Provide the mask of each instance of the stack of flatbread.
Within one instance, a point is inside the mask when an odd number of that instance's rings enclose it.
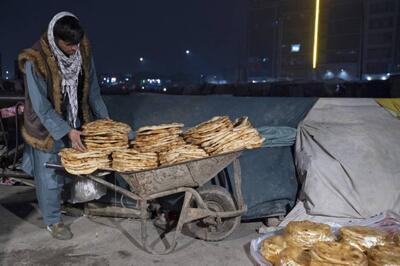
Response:
[[[340,237],[338,242],[328,225],[316,223],[309,221],[291,221],[285,228],[282,235],[278,235],[271,237],[265,239],[260,248],[260,252],[264,258],[274,265],[317,266],[339,265],[342,266],[365,266],[369,265],[378,266],[400,266],[400,246],[396,246],[396,239],[389,239],[387,233],[375,228],[360,226],[350,226],[339,228]]]
[[[98,150],[108,152],[109,154],[116,150],[128,148],[128,134],[131,130],[130,126],[124,123],[118,122],[108,119],[103,119],[101,120],[97,120],[93,122],[88,123],[82,126],[83,130],[83,142],[88,150]]]
[[[58,153],[61,158],[61,162],[65,169],[68,173],[76,175],[83,174],[88,174],[92,173],[98,169],[109,169],[111,165],[111,160],[110,160],[107,152],[101,151],[92,151],[80,152],[74,149],[70,148],[64,148]]]
[[[376,246],[372,248],[367,251],[368,258],[368,262],[370,266],[400,266],[400,247],[392,245],[393,246]]]
[[[223,137],[230,132],[233,127],[233,125],[228,116],[216,116],[211,119],[207,121],[201,123],[194,127],[189,129],[184,133],[184,137],[186,141],[193,144],[200,145],[203,147],[206,147],[207,144],[210,145],[216,141],[212,140]],[[202,145],[205,143],[206,145]]]
[[[137,135],[134,141],[131,142],[134,148],[135,149],[141,152],[164,152],[176,147],[186,144],[182,137],[180,135],[182,132],[182,127],[185,125],[178,123],[172,123],[170,124],[164,124],[153,126],[148,126],[142,127],[137,130]]]
[[[335,241],[336,239],[329,225],[319,223],[315,223],[310,221],[293,221],[288,223],[288,224],[284,230],[284,235],[288,245],[300,247],[306,249],[311,248],[316,242],[323,241]]]
[[[346,226],[339,229],[341,242],[343,242],[353,246],[364,252],[365,251],[370,248],[377,245],[384,245],[388,244],[388,234],[384,231],[375,228],[360,226]]]
[[[253,128],[247,117],[237,118],[234,125],[227,116],[216,116],[210,120],[202,123],[192,128],[185,132],[184,137],[187,142],[199,145],[206,150],[207,154],[214,155],[237,150],[255,148],[261,146],[264,140],[255,128]]]
[[[367,266],[368,262],[367,257],[358,249],[347,244],[336,242],[317,242],[312,248],[310,253],[311,257],[310,265],[315,266],[338,265],[343,266],[347,265],[352,266]]]
[[[112,159],[113,157],[112,166],[113,169],[119,172],[130,172],[144,170],[158,167],[158,157],[156,153],[146,152],[140,152],[136,150],[132,149],[125,149],[123,150],[119,150],[112,153]]]
[[[236,150],[257,148],[261,146],[265,139],[266,138],[262,138],[258,131],[253,127],[247,117],[240,117],[234,121],[234,126],[230,135],[225,141],[220,141],[216,147],[216,149],[212,151],[215,154],[217,154]]]
[[[186,145],[179,146],[175,148],[173,148],[165,152],[160,152],[159,155],[160,165],[169,165],[185,161],[202,158],[207,157],[208,157],[208,154],[202,149],[195,145],[190,144],[186,144]]]

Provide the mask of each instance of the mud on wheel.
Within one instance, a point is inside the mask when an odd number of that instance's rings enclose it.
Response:
[[[219,241],[229,236],[240,223],[240,216],[235,217],[226,218],[212,217],[208,217],[191,222],[185,225],[186,230],[192,235],[200,239],[208,241]],[[220,212],[235,211],[236,207],[230,193],[225,188],[214,185],[209,185],[200,188],[197,190],[208,207],[212,211]],[[190,205],[192,207],[198,207],[195,201],[193,199]]]

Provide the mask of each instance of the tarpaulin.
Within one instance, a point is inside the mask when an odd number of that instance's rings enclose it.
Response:
[[[248,116],[254,127],[290,127],[295,128],[315,103],[316,98],[254,97],[237,97],[226,95],[189,96],[150,94],[134,94],[130,95],[106,96],[105,101],[112,118],[128,123],[135,129],[145,125],[154,125],[162,123],[178,122],[184,123],[186,127],[190,127],[218,115],[228,115],[232,120],[241,116]],[[249,211],[242,217],[250,219],[268,216],[278,213],[283,214],[294,205],[298,188],[292,151],[292,147],[274,147],[247,151],[241,156],[240,161],[242,168],[242,185],[243,195]],[[290,140],[291,130],[286,130],[286,134],[274,132],[275,137],[280,134],[286,137],[285,146]]]
[[[297,130],[295,128],[289,127],[271,127],[263,126],[265,127],[261,127],[257,128],[258,132],[265,138],[265,140],[263,144],[263,147],[278,147],[291,146],[295,143]]]
[[[400,121],[391,115],[372,99],[326,99],[319,99],[307,116],[299,125],[296,144],[296,163],[302,182],[302,197],[305,201],[305,206],[309,214],[341,217],[364,218],[389,210],[400,214]]]
[[[385,108],[395,113],[396,116],[400,118],[400,98],[379,98],[381,99],[376,99],[376,100],[378,103],[379,104]]]

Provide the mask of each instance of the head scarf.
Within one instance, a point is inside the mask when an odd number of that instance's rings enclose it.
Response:
[[[60,12],[53,17],[49,24],[47,34],[48,41],[52,52],[55,57],[56,57],[62,79],[61,85],[62,87],[62,92],[64,96],[68,96],[69,104],[67,108],[68,112],[68,121],[71,127],[75,128],[77,127],[78,105],[78,99],[77,94],[79,78],[79,74],[81,70],[82,60],[81,54],[79,49],[72,55],[68,56],[63,53],[60,49],[55,42],[54,35],[54,26],[59,19],[66,16],[71,16],[77,18],[76,16],[69,12]]]

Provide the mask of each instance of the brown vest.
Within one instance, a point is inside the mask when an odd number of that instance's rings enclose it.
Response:
[[[50,151],[54,145],[54,140],[47,130],[42,124],[39,118],[33,109],[28,90],[24,66],[27,60],[31,61],[37,74],[47,83],[47,98],[53,106],[54,110],[63,117],[62,99],[61,84],[62,78],[59,72],[59,68],[56,59],[53,55],[48,44],[46,36],[44,34],[39,41],[31,48],[23,50],[18,57],[19,67],[24,75],[25,83],[25,98],[24,123],[21,130],[24,140],[33,147],[45,151]],[[82,57],[83,86],[82,87],[81,99],[78,100],[79,104],[78,109],[82,114],[83,124],[90,120],[88,99],[89,91],[89,72],[91,61],[91,52],[88,40],[85,36],[80,43],[80,49]]]

